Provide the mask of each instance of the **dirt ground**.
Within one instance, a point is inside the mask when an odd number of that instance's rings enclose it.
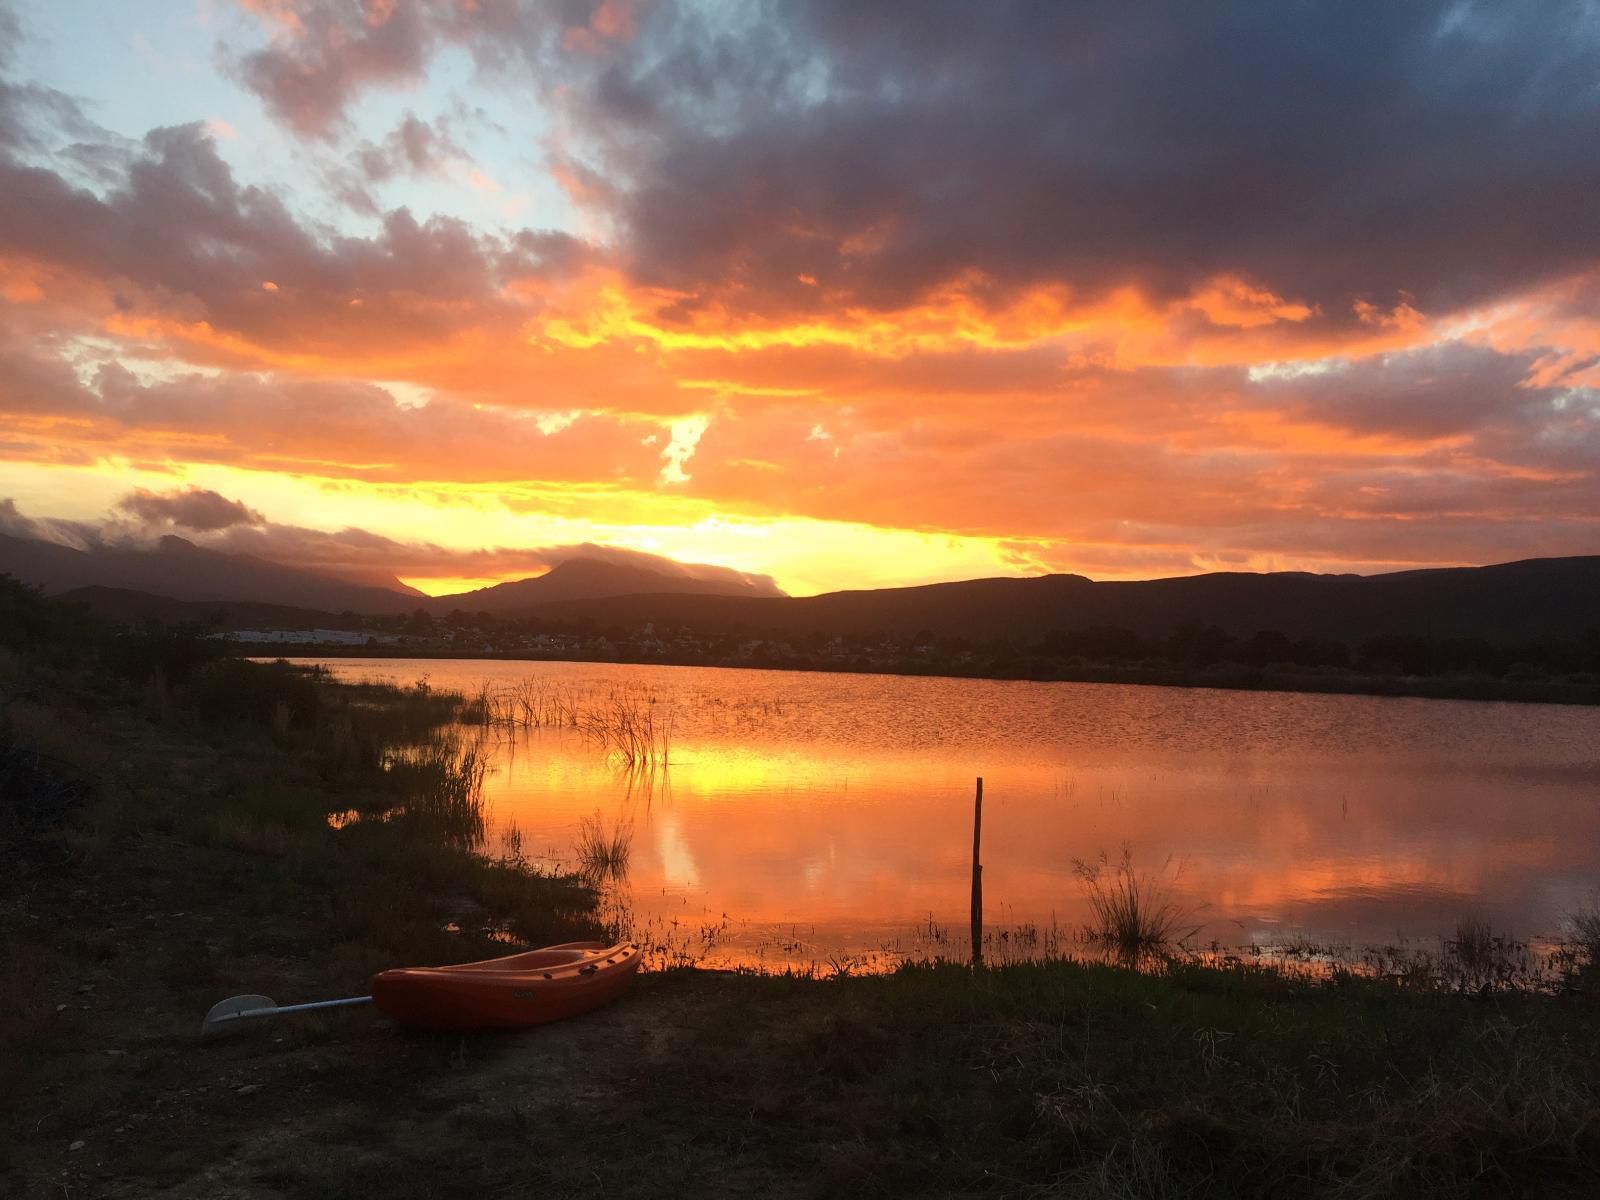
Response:
[[[197,1035],[201,1013],[149,1013],[126,1005],[113,971],[68,997],[77,1043],[58,1063],[58,1079],[23,1112],[11,1179],[20,1197],[234,1197],[515,1195],[589,1195],[616,1190],[616,1159],[595,1161],[595,1148],[614,1138],[631,1142],[627,1157],[637,1159],[652,1131],[629,1125],[641,1074],[667,1072],[697,1034],[687,1014],[733,981],[704,973],[690,978],[644,977],[626,1000],[587,1017],[515,1034],[467,1037],[417,1034],[398,1029],[367,1009],[280,1020],[205,1043]],[[686,1145],[676,1152],[669,1135],[653,1157],[661,1172],[651,1179],[620,1180],[623,1194],[656,1195],[695,1190],[695,1165]],[[748,1190],[773,1194],[773,1177],[765,1172]],[[722,1195],[745,1190],[722,1178]]]

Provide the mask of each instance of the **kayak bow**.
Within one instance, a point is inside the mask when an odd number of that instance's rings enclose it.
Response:
[[[642,959],[636,943],[576,942],[473,963],[441,967],[403,968],[383,971],[371,979],[372,1000],[387,1017],[404,1024],[439,1030],[468,1030],[513,1028],[553,1021],[587,1012],[614,1000],[627,988]]]

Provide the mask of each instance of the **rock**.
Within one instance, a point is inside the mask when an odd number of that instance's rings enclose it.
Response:
[[[236,1088],[236,1093],[242,1096],[256,1093],[262,1090],[262,1085],[258,1084],[248,1084]]]
[[[55,1010],[58,1014],[64,1011],[70,1006],[64,1003],[57,1005]]]
[[[82,1140],[75,1140],[70,1143],[68,1148],[69,1152],[75,1152],[81,1150],[87,1144]]]

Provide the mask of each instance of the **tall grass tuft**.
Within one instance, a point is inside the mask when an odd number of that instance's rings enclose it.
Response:
[[[485,831],[483,784],[488,764],[478,744],[466,744],[454,733],[441,732],[415,745],[391,751],[386,764],[387,773],[404,797],[402,815],[446,841],[465,846],[475,846],[482,842]]]
[[[1461,966],[1473,971],[1481,970],[1494,962],[1497,952],[1497,938],[1489,921],[1476,914],[1463,917],[1457,921],[1454,939],[1447,942],[1447,948]]]
[[[588,738],[599,745],[609,757],[628,768],[663,766],[668,764],[671,739],[671,718],[663,714],[658,715],[658,700],[647,692],[620,689],[612,692],[605,703],[581,713],[581,727]]]
[[[575,847],[581,874],[592,883],[598,885],[608,881],[619,881],[626,876],[630,861],[633,836],[633,824],[631,819],[619,819],[616,824],[608,828],[601,814],[597,811],[591,816],[581,818]]]
[[[1074,872],[1084,884],[1094,919],[1085,932],[1088,938],[1115,951],[1121,957],[1132,962],[1151,955],[1164,955],[1175,945],[1198,933],[1200,924],[1189,924],[1196,910],[1178,902],[1171,881],[1134,870],[1131,848],[1124,846],[1120,860],[1112,865],[1103,851],[1096,862],[1074,861]]]
[[[1588,954],[1591,962],[1600,964],[1600,907],[1585,906],[1568,915],[1567,922],[1573,941]]]
[[[1600,973],[1600,896],[1593,901],[1568,914],[1565,919],[1565,954],[1572,975],[1589,979]]]
[[[580,723],[580,709],[576,694],[569,688],[555,685],[537,677],[531,677],[495,691],[484,684],[479,694],[485,713],[484,724],[510,729],[559,728],[576,728]]]

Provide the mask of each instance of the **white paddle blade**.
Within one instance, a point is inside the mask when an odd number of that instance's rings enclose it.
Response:
[[[232,997],[219,1002],[210,1009],[204,1018],[201,1029],[202,1036],[208,1036],[236,1025],[244,1018],[257,1015],[263,1010],[272,1010],[277,1008],[276,1002],[269,997],[257,994],[246,994]]]

